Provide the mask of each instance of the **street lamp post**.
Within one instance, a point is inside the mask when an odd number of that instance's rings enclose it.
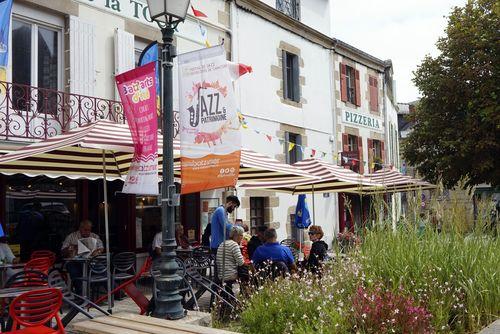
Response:
[[[191,0],[147,0],[151,18],[158,23],[162,33],[162,74],[163,81],[161,99],[163,110],[163,157],[162,170],[163,180],[161,189],[162,207],[162,249],[161,262],[159,268],[161,274],[157,281],[157,286],[159,290],[153,315],[158,318],[179,319],[185,317],[185,312],[182,306],[178,288],[182,279],[177,273],[178,265],[175,259],[176,255],[175,226],[175,206],[179,204],[179,199],[174,182],[173,145],[173,78],[172,74],[173,64],[173,58],[177,55],[173,40],[174,31],[178,24],[184,20]]]

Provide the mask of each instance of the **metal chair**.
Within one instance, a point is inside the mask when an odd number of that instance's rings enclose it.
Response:
[[[72,292],[58,270],[54,270],[49,273],[48,279],[48,283],[50,287],[54,288],[58,288],[62,294],[63,302],[72,309],[64,316],[61,323],[65,326],[79,313],[84,314],[88,319],[93,319],[93,316],[86,310],[91,307],[92,307],[100,312],[105,315],[109,315],[109,313],[104,310],[100,307],[88,299],[82,296],[76,294]]]
[[[33,270],[25,270],[16,273],[9,278],[5,284],[4,288],[21,287],[44,286],[48,286],[47,274],[39,271]]]
[[[199,310],[199,305],[192,286],[186,277],[186,268],[184,262],[179,258],[175,258],[178,265],[177,275],[179,275],[182,279],[180,286],[178,287],[179,293],[183,298],[182,304],[185,306],[188,299],[187,300],[188,293],[190,296],[190,298],[194,298],[193,302],[195,310]],[[154,260],[151,267],[150,272],[153,279],[153,298],[156,300],[158,291],[156,281],[160,276],[160,272],[159,267],[161,263],[161,258]]]
[[[132,252],[122,252],[114,255],[111,262],[113,270],[112,273],[113,282],[119,282],[130,279],[135,276],[136,272],[136,254]]]
[[[64,334],[65,330],[58,313],[62,304],[62,292],[55,288],[46,288],[48,289],[29,291],[15,298],[10,305],[9,310],[9,314],[13,320],[13,325],[14,333],[19,334],[31,334],[35,333],[48,334]],[[56,322],[56,329],[47,326],[53,318]],[[20,329],[21,326],[25,328]]]
[[[285,239],[281,241],[280,244],[287,247],[291,250],[293,256],[296,261],[298,259],[299,251],[294,247],[297,243],[297,241],[293,239]]]
[[[92,285],[101,285],[107,283],[107,275],[108,269],[106,255],[98,255],[91,258],[88,265],[88,273],[87,277],[84,276],[72,278],[75,281],[81,281],[82,283],[87,285],[87,293],[91,295],[91,289]]]

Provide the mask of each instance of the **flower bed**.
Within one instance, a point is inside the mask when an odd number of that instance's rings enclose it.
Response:
[[[391,333],[476,332],[500,316],[500,242],[497,238],[481,235],[440,234],[429,230],[422,234],[415,231],[400,230],[395,232],[387,230],[368,232],[363,237],[363,242],[347,258],[328,265],[321,280],[309,274],[302,274],[283,280],[268,283],[248,299],[234,326],[240,331],[246,333]]]

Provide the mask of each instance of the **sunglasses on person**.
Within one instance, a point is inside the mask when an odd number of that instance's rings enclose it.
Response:
[[[307,235],[312,235],[317,234],[319,233],[311,231],[307,233],[309,234]]]

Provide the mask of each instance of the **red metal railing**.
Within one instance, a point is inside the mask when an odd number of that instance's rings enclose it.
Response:
[[[76,94],[19,84],[0,81],[0,140],[32,141],[38,139],[45,139],[71,129],[88,124],[100,119],[105,119],[124,124],[125,119],[121,102],[107,99]],[[177,136],[179,128],[179,114],[175,111],[174,118],[174,135]]]

